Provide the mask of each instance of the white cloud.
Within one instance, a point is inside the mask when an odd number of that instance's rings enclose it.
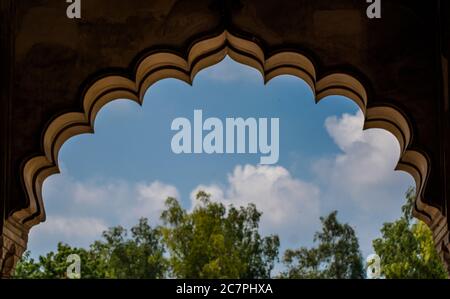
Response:
[[[377,210],[386,210],[386,205],[390,199],[385,192],[397,188],[406,176],[394,171],[400,152],[399,145],[395,137],[386,131],[378,129],[373,129],[366,131],[362,131],[364,118],[362,112],[353,115],[345,114],[339,118],[334,116],[327,119],[325,125],[328,132],[342,152],[334,157],[319,160],[314,164],[313,169],[319,180],[326,184],[328,190],[333,192],[338,199],[344,196],[358,204],[361,208],[372,211]]]
[[[316,184],[320,186],[322,193],[321,202],[324,214],[332,210],[337,209],[342,217],[354,226],[360,238],[360,243],[364,253],[368,254],[371,250],[371,240],[379,236],[379,230],[384,222],[391,221],[400,216],[400,208],[404,202],[404,193],[409,185],[413,184],[412,178],[405,173],[394,171],[400,152],[398,141],[389,132],[379,129],[362,130],[364,119],[362,112],[358,112],[354,115],[344,114],[340,117],[329,117],[325,122],[325,128],[335,143],[342,152],[332,157],[327,157],[313,163],[313,170]]]
[[[87,238],[98,237],[106,228],[107,230],[107,225],[101,219],[93,218],[74,217],[70,218],[71,217],[53,216],[55,217],[50,217],[46,223],[48,225],[42,225],[37,228],[40,232],[45,233],[62,236],[65,238]]]
[[[140,183],[136,185],[136,190],[138,195],[136,204],[132,209],[131,218],[135,219],[143,217],[150,217],[150,219],[159,219],[161,213],[164,209],[164,204],[165,200],[169,197],[180,198],[178,190],[173,186],[162,183],[158,181],[156,181],[149,184]]]
[[[94,240],[100,237],[102,232],[108,228],[107,224],[101,219],[90,217],[73,217],[66,215],[53,215],[49,217],[46,222],[33,228],[29,236],[29,244],[32,245],[32,254],[35,256],[40,255],[44,255],[51,249],[50,246],[56,249],[57,242],[62,242],[72,246],[83,247],[88,247],[92,242]]]
[[[179,193],[175,187],[158,181],[147,183],[139,182],[133,183],[123,180],[107,179],[91,179],[87,181],[78,181],[68,174],[66,170],[62,168],[63,175],[56,175],[47,179],[44,184],[43,194],[46,206],[47,220],[34,228],[30,234],[30,244],[33,249],[33,254],[42,254],[49,251],[49,245],[55,246],[60,241],[76,246],[81,246],[85,247],[101,237],[101,233],[109,227],[120,225],[130,227],[136,224],[139,218],[147,217],[153,225],[157,224],[166,198],[170,196],[179,198]]]
[[[301,180],[292,176],[286,168],[279,166],[268,166],[238,165],[228,176],[226,181],[219,184],[204,182],[196,187],[191,194],[191,208],[195,203],[195,194],[200,189],[212,194],[213,200],[237,206],[245,206],[249,203],[254,203],[263,214],[261,221],[261,230],[264,235],[275,233],[280,235],[284,249],[288,247],[297,247],[311,244],[314,232],[320,229],[319,216],[328,214],[331,210],[338,210],[340,219],[353,225],[358,233],[364,254],[371,253],[371,240],[376,237],[383,222],[391,221],[399,216],[404,191],[398,187],[412,185],[412,179],[406,174],[394,171],[399,153],[399,146],[394,137],[385,131],[379,130],[362,131],[363,116],[360,112],[354,115],[346,114],[339,117],[329,117],[325,122],[325,128],[341,152],[333,156],[325,157],[313,163],[313,178],[309,181]],[[44,185],[44,195],[49,219],[31,232],[30,239],[35,255],[49,251],[48,244],[56,245],[57,241],[63,241],[75,246],[86,246],[94,240],[100,237],[102,231],[111,226],[123,225],[128,227],[135,224],[140,217],[149,217],[153,225],[158,223],[165,199],[170,196],[180,199],[180,194],[175,186],[158,181],[148,182],[129,182],[121,180],[95,178],[85,181],[79,181],[70,176],[63,167],[63,175],[51,177]]]
[[[79,181],[67,174],[62,175],[49,178],[44,185],[44,197],[46,200],[46,207],[51,208],[50,212],[64,213],[80,215],[81,214],[107,218],[112,225],[130,225],[135,224],[137,219],[141,217],[147,217],[154,222],[159,218],[160,213],[164,207],[164,202],[168,196],[179,198],[178,190],[174,186],[157,181],[149,183],[139,182],[129,182],[124,180],[110,179],[91,179],[87,181]]]
[[[304,240],[312,238],[313,231],[317,228],[319,215],[319,199],[320,193],[317,187],[309,183],[293,178],[285,168],[278,166],[258,166],[247,165],[243,166],[236,166],[232,173],[228,175],[228,186],[224,187],[216,185],[198,185],[191,194],[192,204],[195,204],[195,195],[198,190],[204,190],[212,195],[212,199],[227,204],[232,204],[238,207],[254,203],[263,214],[261,221],[261,229],[264,234],[273,233],[280,234],[283,240],[290,243],[294,242],[298,244],[299,239]]]

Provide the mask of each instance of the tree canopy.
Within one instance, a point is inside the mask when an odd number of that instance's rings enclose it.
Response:
[[[235,208],[231,206],[227,209],[223,204],[211,202],[210,195],[200,191],[197,196],[199,204],[192,212],[185,211],[175,198],[167,198],[166,203],[166,210],[162,212],[161,217],[165,225],[153,228],[148,223],[148,219],[142,218],[136,226],[131,228],[131,238],[126,229],[120,226],[111,228],[103,233],[102,239],[91,244],[89,249],[73,248],[66,244],[59,243],[56,252],[50,252],[36,261],[30,257],[30,252],[25,253],[15,270],[15,278],[65,278],[68,265],[67,258],[70,254],[78,254],[81,259],[81,278],[163,278],[167,277],[184,278],[269,278],[278,256],[279,240],[278,236],[261,237],[258,230],[261,214],[252,203],[246,207]],[[165,254],[167,249],[169,254]]]
[[[386,278],[390,278],[397,279],[401,278],[418,279],[434,279],[438,278],[443,279],[447,278],[447,273],[440,258],[437,253],[434,245],[432,233],[425,223],[419,220],[414,220],[412,214],[415,201],[415,190],[411,187],[406,194],[407,203],[402,207],[403,216],[398,220],[391,223],[385,223],[381,229],[382,237],[374,240],[373,245],[375,252],[381,257],[381,274]]]
[[[311,279],[359,279],[364,278],[364,267],[358,241],[354,230],[350,225],[340,223],[337,218],[337,210],[325,217],[321,217],[322,226],[322,231],[315,233],[314,242],[318,242],[317,247],[311,248],[302,247],[295,250],[286,250],[283,261],[288,270],[281,275],[285,278],[294,278],[298,279],[302,278]]]
[[[142,218],[138,224],[131,229],[132,237],[127,238],[127,230],[120,226],[111,228],[103,233],[103,239],[95,242],[91,244],[90,249],[77,248],[71,247],[67,244],[59,243],[56,252],[49,252],[47,255],[39,257],[39,261],[36,261],[30,257],[30,253],[26,252],[16,268],[14,277],[19,278],[66,278],[66,271],[70,263],[67,261],[67,257],[72,254],[78,254],[82,262],[81,267],[81,278],[160,278],[164,277],[167,267],[167,262],[163,255],[164,250],[159,229],[152,229],[148,224],[147,219]]]
[[[184,209],[176,198],[168,198],[165,203],[165,209],[161,214],[162,225],[155,227],[150,227],[148,219],[142,217],[137,225],[128,230],[120,226],[113,227],[104,232],[101,239],[92,243],[88,249],[72,247],[66,244],[59,243],[55,252],[50,252],[34,261],[29,251],[25,253],[15,269],[15,278],[67,278],[66,272],[70,262],[66,259],[73,254],[77,254],[81,261],[81,278],[197,278],[201,279],[218,278],[270,278],[279,254],[280,241],[277,235],[260,236],[259,225],[262,215],[253,204],[237,208],[232,205],[227,207],[220,203],[212,201],[210,194],[200,191],[197,195],[197,204],[190,210]],[[309,248],[303,247],[285,250],[282,260],[286,270],[278,274],[279,278],[336,279],[359,279],[365,277],[364,265],[355,231],[349,224],[339,222],[336,210],[325,217],[321,217],[322,229],[314,235],[315,247]],[[415,191],[411,187],[406,194],[407,203],[402,207],[403,215],[397,221],[384,224],[381,230],[381,237],[373,241],[374,250],[381,259],[381,274],[383,278],[447,278],[447,272],[435,249],[431,231],[423,222],[413,219],[412,213],[415,200]]]
[[[181,208],[178,201],[170,197],[166,202],[167,209],[162,213],[162,219],[166,225],[162,229],[164,239],[170,253],[170,262],[174,276],[181,278],[269,278],[278,254],[279,240],[278,236],[261,237],[258,230],[261,214],[253,204],[238,209],[232,206],[227,210],[223,204],[212,202],[209,195],[200,191],[197,195],[198,204],[191,213]]]

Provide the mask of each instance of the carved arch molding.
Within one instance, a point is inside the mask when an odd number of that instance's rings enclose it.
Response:
[[[416,182],[417,192],[415,215],[431,227],[437,249],[444,261],[450,263],[449,244],[450,158],[449,70],[448,56],[449,52],[450,6],[448,1],[423,1],[419,3],[397,0],[383,0],[383,16],[379,21],[366,18],[367,1],[341,0],[278,0],[220,0],[138,0],[126,1],[96,0],[82,1],[82,19],[72,21],[65,16],[66,2],[61,0],[31,1],[0,0],[1,121],[0,144],[1,148],[0,217],[0,275],[8,277],[26,247],[29,229],[46,219],[41,191],[45,178],[58,171],[58,150],[67,139],[78,134],[92,132],[96,114],[102,106],[117,98],[127,98],[141,103],[145,91],[154,83],[164,78],[177,78],[189,83],[201,69],[219,62],[225,55],[259,70],[267,81],[281,74],[295,75],[309,84],[318,101],[329,95],[343,95],[354,101],[366,115],[365,128],[384,128],[399,140],[401,151],[397,168],[410,173]]]

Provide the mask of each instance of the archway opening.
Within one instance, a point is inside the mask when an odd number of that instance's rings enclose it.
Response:
[[[371,241],[378,236],[382,222],[392,221],[400,215],[406,189],[414,183],[408,174],[393,171],[402,152],[401,145],[394,135],[384,130],[375,129],[363,131],[364,115],[359,106],[343,96],[328,96],[316,105],[311,85],[293,76],[277,76],[264,87],[261,75],[255,70],[238,64],[227,58],[221,63],[197,74],[193,88],[178,80],[170,79],[159,81],[148,90],[142,108],[130,101],[116,101],[104,107],[95,120],[95,135],[81,135],[66,142],[59,153],[59,165],[63,175],[50,177],[44,185],[43,196],[47,206],[48,221],[31,233],[30,245],[32,251],[43,253],[50,248],[38,249],[43,244],[57,245],[54,238],[78,246],[86,246],[110,226],[120,224],[129,227],[140,217],[149,217],[156,226],[167,195],[179,198],[186,209],[192,208],[195,191],[201,189],[211,194],[213,199],[238,206],[253,203],[263,212],[261,227],[264,234],[281,234],[281,250],[312,245],[312,235],[320,227],[319,216],[338,209],[343,220],[354,226],[360,239],[362,251],[365,256],[372,254]],[[256,118],[280,118],[279,160],[273,165],[258,165],[261,154],[175,154],[170,145],[175,132],[171,128],[171,122],[178,117],[185,117],[194,123],[194,110],[202,110],[204,118],[215,117],[224,120],[229,117]]]

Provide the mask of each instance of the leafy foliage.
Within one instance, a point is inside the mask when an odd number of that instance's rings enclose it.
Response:
[[[198,203],[192,211],[185,210],[175,198],[167,198],[166,207],[161,216],[164,225],[152,229],[144,217],[130,231],[130,238],[127,230],[120,226],[111,228],[103,233],[101,240],[95,242],[87,249],[72,247],[66,244],[59,243],[56,252],[50,252],[36,261],[26,252],[16,267],[15,278],[65,278],[68,265],[67,257],[72,254],[78,254],[81,259],[81,278],[88,278],[269,278],[277,260],[280,243],[278,236],[274,235],[263,237],[259,234],[259,222],[262,215],[252,203],[245,207],[236,208],[232,205],[227,208],[222,204],[211,201],[210,195],[200,191],[197,195]],[[373,241],[374,250],[381,258],[381,272],[385,278],[447,278],[447,273],[435,249],[431,232],[425,224],[412,218],[415,191],[411,187],[406,194],[407,202],[402,208],[403,216],[393,223],[385,223],[381,231],[382,237]],[[286,278],[329,279],[364,278],[365,274],[357,237],[352,226],[338,222],[336,210],[326,217],[321,217],[322,231],[316,233],[314,237],[317,246],[309,249],[304,247],[293,250],[287,250],[284,254],[283,261],[287,269],[279,277]]]
[[[403,215],[400,219],[392,223],[385,223],[381,229],[382,237],[373,241],[373,246],[376,253],[381,257],[381,272],[384,277],[396,279],[434,279],[438,278],[443,279],[447,278],[447,273],[435,249],[432,234],[426,224],[418,220],[413,220],[412,213],[415,201],[415,190],[411,188],[406,192],[407,203],[402,207]]]
[[[232,206],[227,211],[223,204],[211,202],[210,195],[200,191],[197,195],[198,204],[190,214],[183,209],[175,198],[169,198],[166,202],[167,208],[162,215],[162,219],[167,226],[162,228],[165,242],[171,254],[170,262],[174,277],[181,278],[268,278],[278,255],[279,240],[278,236],[261,237],[258,230],[261,214],[253,204],[238,209]]]
[[[58,243],[57,249],[56,253],[50,251],[47,255],[39,257],[39,263],[30,257],[30,252],[26,252],[16,267],[14,278],[59,279],[66,278],[66,271],[69,265],[67,261],[67,257],[72,254],[76,254],[80,256],[81,260],[84,261],[81,270],[81,274],[83,278],[104,278],[104,272],[101,266],[101,261],[95,258],[90,251],[80,248],[73,248],[66,244]]]
[[[91,252],[105,262],[106,277],[111,278],[163,278],[167,268],[167,262],[164,256],[164,249],[159,228],[153,229],[149,226],[147,218],[141,218],[138,225],[131,228],[132,238],[128,239],[126,230],[120,226],[112,228],[102,234],[104,241],[96,241],[91,247]]]
[[[310,279],[359,279],[364,278],[364,270],[358,240],[352,227],[347,224],[341,224],[337,219],[337,212],[335,211],[326,217],[321,217],[322,227],[322,231],[315,234],[314,241],[319,243],[317,247],[309,249],[304,247],[294,250],[287,250],[284,255],[284,263],[287,267],[287,271],[281,275],[283,278]]]
[[[149,226],[147,219],[141,219],[137,225],[131,229],[131,238],[127,238],[127,230],[120,226],[114,227],[104,232],[102,240],[93,242],[89,250],[75,248],[59,243],[56,251],[40,257],[38,261],[33,260],[28,251],[17,265],[15,273],[15,278],[65,278],[68,265],[66,259],[71,254],[78,254],[81,259],[81,278],[162,278],[166,277],[189,278],[268,278],[278,256],[279,241],[278,236],[262,237],[257,233],[261,214],[254,205],[237,209],[231,206],[228,211],[223,205],[209,201],[211,197],[202,191],[197,195],[200,205],[191,213],[183,210],[176,199],[168,198],[166,202],[167,208],[162,214],[162,219],[168,226],[158,227],[154,229]],[[165,248],[168,248],[171,254],[170,258],[165,257]]]
[[[161,236],[158,229],[152,229],[148,224],[147,219],[140,219],[139,224],[131,229],[132,238],[127,238],[127,231],[120,226],[112,228],[102,234],[104,240],[94,242],[88,250],[80,248],[73,248],[65,244],[59,243],[56,253],[52,252],[40,257],[38,262],[32,259],[29,252],[26,253],[16,267],[15,274],[15,278],[66,278],[66,271],[68,266],[67,257],[71,254],[79,254],[81,261],[81,277],[86,279],[91,278],[163,278],[167,267],[167,262],[163,256],[164,250],[161,241]]]

